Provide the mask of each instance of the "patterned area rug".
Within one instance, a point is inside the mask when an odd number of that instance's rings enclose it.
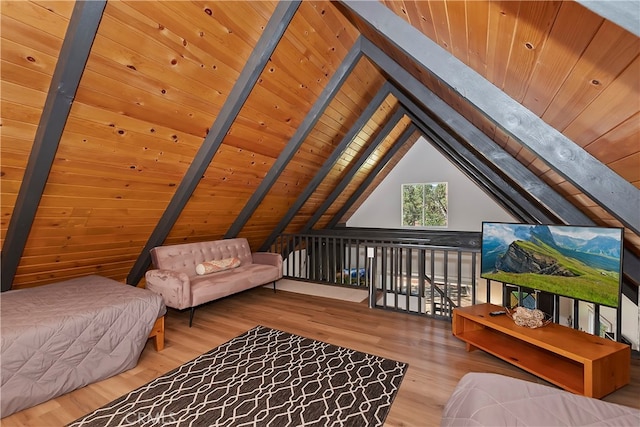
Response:
[[[258,326],[243,334],[75,421],[70,426],[294,426],[382,426],[408,366],[407,364],[359,352],[262,326]]]

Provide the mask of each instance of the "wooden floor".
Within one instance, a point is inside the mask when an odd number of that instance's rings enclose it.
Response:
[[[430,426],[439,424],[443,407],[459,379],[467,372],[493,372],[541,383],[545,382],[481,351],[467,353],[462,342],[452,336],[450,322],[368,308],[365,303],[354,303],[281,291],[275,292],[265,288],[258,288],[203,306],[197,310],[193,328],[188,328],[188,311],[181,312],[169,310],[166,321],[166,348],[161,352],[155,351],[150,339],[136,367],[115,377],[91,385],[37,406],[15,414],[2,420],[1,426],[51,426],[64,425],[193,358],[225,342],[259,324],[408,363],[409,367],[386,421],[387,426]],[[632,360],[632,383],[603,399],[612,402],[640,408],[640,360]]]

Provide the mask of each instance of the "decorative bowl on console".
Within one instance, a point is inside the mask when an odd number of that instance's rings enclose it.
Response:
[[[531,309],[524,307],[517,306],[510,309],[506,308],[507,316],[513,320],[516,325],[533,329],[543,327],[551,323],[552,323],[552,318],[539,309]]]

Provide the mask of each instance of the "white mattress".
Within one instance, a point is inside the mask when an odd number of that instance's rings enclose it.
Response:
[[[485,373],[468,373],[459,382],[444,408],[441,425],[446,426],[599,426],[640,426],[640,410],[606,402],[596,399],[573,394],[556,388],[495,374]]]

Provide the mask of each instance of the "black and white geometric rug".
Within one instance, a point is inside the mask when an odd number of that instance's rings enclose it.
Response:
[[[382,426],[408,366],[407,364],[333,345],[262,326],[258,326],[243,334],[73,422],[70,426],[234,426]]]

